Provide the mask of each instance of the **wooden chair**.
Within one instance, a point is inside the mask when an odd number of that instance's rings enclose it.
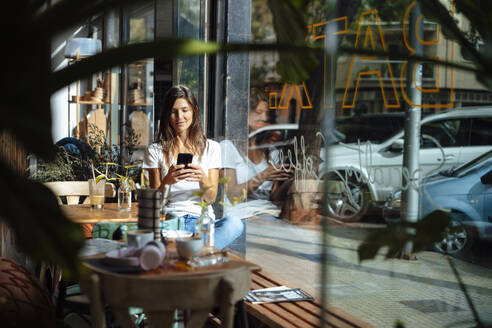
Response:
[[[89,186],[87,181],[60,181],[56,182],[50,182],[44,183],[58,198],[60,204],[62,204],[61,196],[66,196],[67,204],[70,205],[79,204],[80,198],[82,196],[87,196],[82,204],[89,204]],[[105,191],[105,196],[108,198],[112,198],[116,196],[116,190],[114,184],[106,182]]]
[[[196,274],[182,274],[171,276],[164,276],[157,274],[142,275],[116,274],[89,265],[89,272],[81,281],[81,287],[91,298],[92,327],[105,327],[104,305],[108,304],[115,316],[116,322],[123,327],[134,327],[134,322],[128,311],[129,307],[141,307],[148,318],[150,327],[171,327],[176,309],[189,311],[190,315],[185,327],[202,327],[213,308],[218,306],[222,320],[222,327],[233,328],[234,306],[248,291],[251,283],[251,276],[250,267],[242,266],[233,269],[216,272]]]

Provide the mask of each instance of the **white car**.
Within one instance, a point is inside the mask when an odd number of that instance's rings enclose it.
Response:
[[[456,109],[428,116],[421,120],[420,172],[402,172],[403,156],[403,130],[379,144],[362,143],[358,144],[344,144],[340,143],[332,146],[328,149],[328,161],[322,163],[323,177],[344,181],[346,187],[343,193],[327,199],[331,214],[341,219],[354,221],[360,219],[371,202],[384,202],[393,190],[402,187],[402,174],[422,178],[431,173],[467,162],[492,149],[492,107],[470,107],[468,108]]]
[[[292,139],[293,135],[298,131],[299,125],[294,123],[287,123],[285,124],[277,124],[267,125],[256,130],[251,132],[248,136],[249,139],[254,138],[253,137],[257,139],[256,145],[257,144],[256,148],[262,149],[265,148],[279,148],[287,146],[292,144]]]
[[[365,212],[370,203],[383,203],[392,191],[402,187],[402,173],[416,176],[415,172],[402,172],[403,156],[403,129],[399,129],[394,135],[384,140],[369,137],[376,135],[379,128],[382,134],[388,134],[388,131],[395,131],[395,126],[401,125],[401,117],[384,117],[384,114],[370,115],[361,119],[357,124],[367,124],[372,133],[360,135],[361,142],[347,144],[340,142],[328,147],[329,161],[325,161],[325,148],[321,147],[318,174],[319,179],[340,180],[346,185],[342,192],[330,194],[327,198],[330,215],[336,218],[347,221],[357,221]],[[467,162],[492,148],[492,107],[470,107],[446,111],[425,117],[421,120],[420,179],[432,172],[447,168]],[[263,127],[251,133],[249,137],[256,137],[258,148],[271,147],[280,149],[292,146],[294,137],[297,133],[298,124],[276,124]],[[335,131],[335,140],[354,140],[353,136],[345,136],[351,131],[361,131],[347,125],[339,131]],[[345,121],[337,120],[340,125],[347,124]],[[376,123],[375,119],[380,121],[387,120],[382,123]],[[298,149],[301,144],[298,139]]]

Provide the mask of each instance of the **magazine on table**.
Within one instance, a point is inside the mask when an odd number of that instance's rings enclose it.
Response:
[[[291,288],[284,286],[278,286],[274,287],[254,290],[251,291],[245,296],[245,300],[251,302],[252,304],[271,303],[277,302],[308,301],[314,301],[314,298],[306,292],[300,288]]]

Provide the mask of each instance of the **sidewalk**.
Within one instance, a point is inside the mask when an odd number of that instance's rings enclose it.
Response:
[[[330,226],[328,251],[329,299],[330,304],[336,306],[357,317],[377,327],[394,327],[396,320],[401,320],[407,328],[440,327],[451,325],[455,327],[473,327],[473,317],[470,310],[448,263],[442,255],[431,252],[420,253],[417,261],[386,260],[382,257],[358,264],[357,248],[364,236],[371,228],[367,227],[351,228],[334,225]],[[293,287],[300,287],[310,292],[317,297],[321,297],[321,232],[311,229],[305,229],[290,225],[281,220],[274,219],[252,218],[247,222],[247,244],[246,259],[259,264],[267,271],[289,281]],[[457,267],[483,322],[492,322],[492,270],[458,260],[453,260]]]

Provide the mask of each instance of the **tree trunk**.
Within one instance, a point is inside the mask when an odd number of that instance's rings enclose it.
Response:
[[[332,72],[336,73],[336,52],[333,59],[328,55],[326,55],[326,71],[325,68],[325,55],[321,55],[317,60],[321,63],[318,67],[312,74],[309,80],[306,84],[308,94],[312,105],[312,109],[302,109],[299,124],[299,129],[296,135],[298,158],[301,162],[304,158],[310,158],[312,162],[312,169],[308,171],[317,174],[320,161],[320,149],[322,145],[322,138],[319,133],[321,130],[321,123],[327,110],[335,110],[335,104],[325,104],[325,85],[327,93],[335,89],[330,84],[332,80],[330,77]],[[300,181],[293,183],[289,191],[288,197],[284,204],[283,210],[281,216],[288,221],[292,223],[301,223],[305,224],[308,221],[315,224],[319,223],[319,219],[320,209],[319,205],[320,197],[320,189],[313,185],[314,174],[301,175],[303,180],[309,179],[311,183],[305,184]],[[334,17],[340,17],[347,16],[349,27],[360,5],[361,0],[338,0]],[[311,199],[310,205],[305,202],[299,202],[294,199],[296,195],[302,195],[303,199]],[[297,163],[297,168],[300,168],[301,163]],[[306,170],[305,163],[302,163],[304,169]],[[340,45],[342,39],[337,40]],[[296,172],[300,178],[299,172]]]

